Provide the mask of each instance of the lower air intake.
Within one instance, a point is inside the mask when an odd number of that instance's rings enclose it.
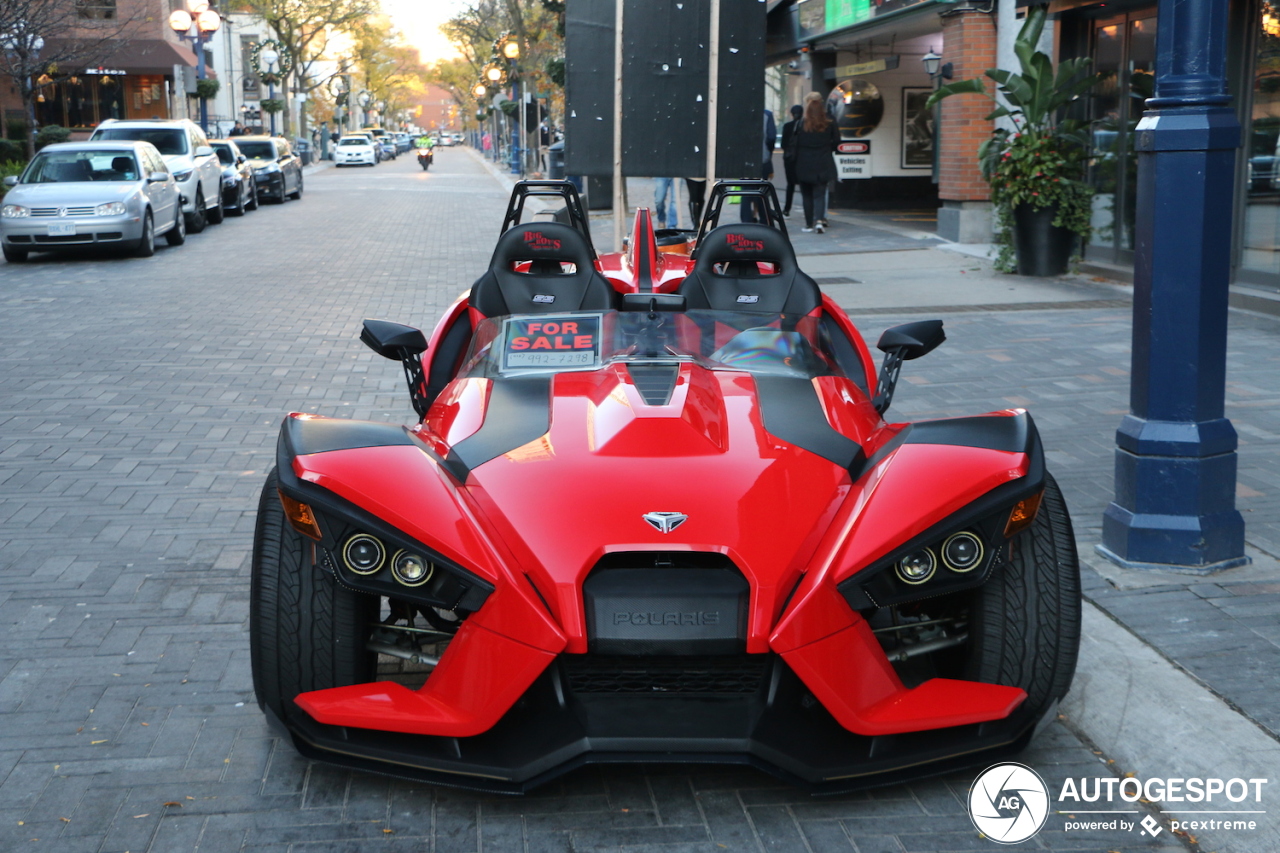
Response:
[[[582,655],[563,655],[560,659],[570,690],[575,693],[606,694],[664,694],[683,695],[694,694],[743,695],[755,693],[763,685],[770,655],[682,656],[640,656]]]

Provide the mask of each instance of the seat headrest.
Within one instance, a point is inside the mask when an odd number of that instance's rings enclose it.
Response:
[[[112,159],[111,168],[112,171],[128,175],[134,173],[135,164],[133,158],[128,156],[117,156]]]
[[[776,229],[765,225],[750,223],[722,225],[710,232],[698,243],[696,267],[704,270],[714,264],[732,261],[754,261],[775,263],[780,273],[789,273],[798,268],[794,251],[787,237]]]
[[[497,243],[490,264],[490,270],[510,272],[512,262],[525,260],[564,261],[574,262],[580,271],[594,269],[589,247],[582,235],[571,227],[558,223],[548,222],[517,225],[502,234]]]

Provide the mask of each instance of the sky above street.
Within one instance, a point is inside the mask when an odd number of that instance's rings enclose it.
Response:
[[[431,64],[440,59],[456,55],[456,51],[439,30],[438,26],[466,5],[466,0],[381,0],[384,11],[389,15],[408,43],[419,49],[424,64]]]

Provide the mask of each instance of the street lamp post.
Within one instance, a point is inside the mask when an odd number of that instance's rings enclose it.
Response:
[[[518,60],[520,56],[520,45],[518,41],[508,40],[503,44],[502,51],[504,56],[511,64],[512,89],[516,106],[516,115],[514,141],[512,151],[511,172],[523,176],[524,168],[522,153],[523,104],[521,94]]]
[[[268,100],[272,102],[272,107],[270,111],[270,135],[274,136],[276,132],[276,113],[274,100],[274,85],[277,73],[277,69],[280,59],[280,52],[272,46],[268,46],[260,52],[259,56],[266,69],[264,76],[268,84]]]
[[[189,40],[195,45],[197,56],[197,81],[204,81],[207,77],[206,61],[204,43],[221,25],[221,17],[203,0],[188,0],[189,9],[177,9],[168,18],[169,27],[182,39]],[[208,117],[207,100],[201,90],[199,94],[200,108],[200,124],[203,131],[208,132]]]
[[[942,83],[943,79],[952,79],[953,73],[953,63],[941,64],[942,57],[935,53],[931,47],[929,52],[922,57],[922,63],[933,84],[935,91]],[[933,155],[932,174],[932,182],[937,185],[939,178],[940,134],[941,126],[941,102],[933,105],[933,128],[932,151]]]

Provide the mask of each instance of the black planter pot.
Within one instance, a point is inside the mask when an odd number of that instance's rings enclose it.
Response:
[[[1054,276],[1065,273],[1077,235],[1070,229],[1054,226],[1052,222],[1057,213],[1057,205],[1038,209],[1029,204],[1023,204],[1012,209],[1013,235],[1016,258],[1017,274],[1029,276]]]

